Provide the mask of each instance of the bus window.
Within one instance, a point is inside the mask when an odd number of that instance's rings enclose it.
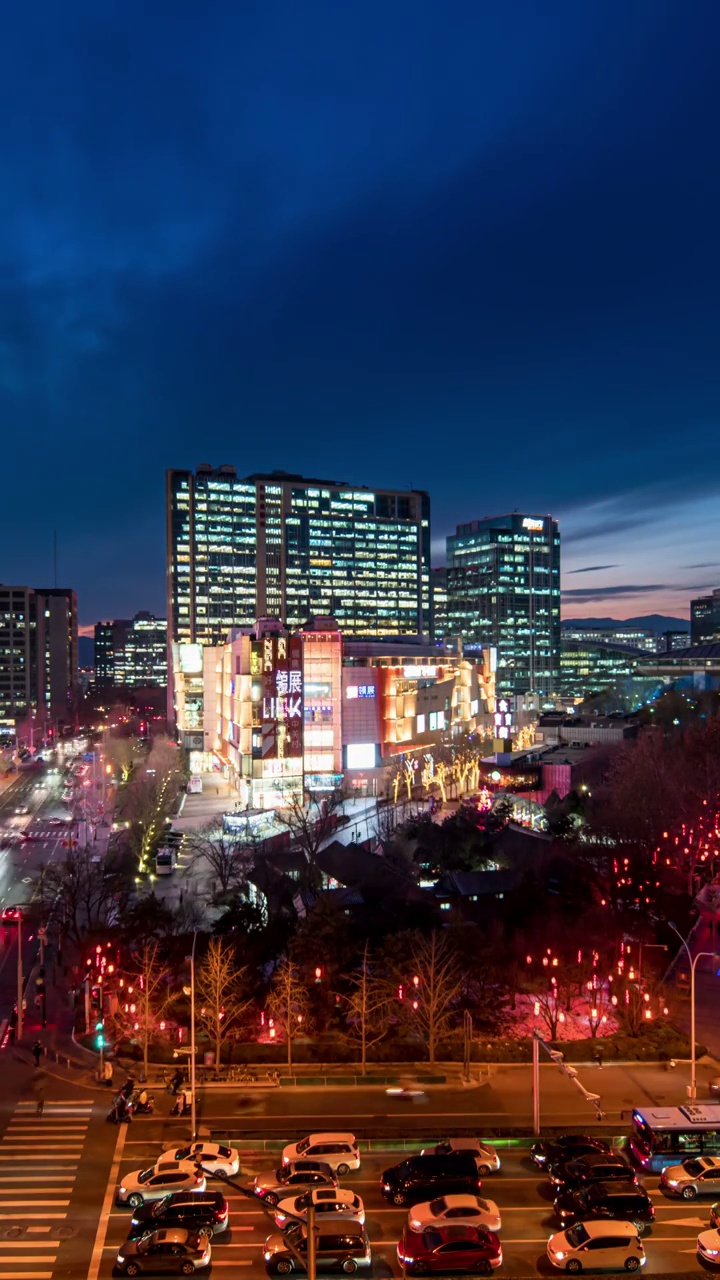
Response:
[[[703,1136],[701,1132],[686,1132],[677,1133],[677,1150],[683,1159],[692,1155],[697,1155],[701,1154],[703,1147]]]

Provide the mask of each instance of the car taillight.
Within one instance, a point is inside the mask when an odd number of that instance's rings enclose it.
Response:
[[[228,1206],[227,1206],[218,1212],[218,1220],[222,1220],[228,1216]]]

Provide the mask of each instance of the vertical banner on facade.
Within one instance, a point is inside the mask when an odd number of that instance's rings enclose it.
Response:
[[[262,740],[261,755],[263,759],[277,759],[277,723],[275,690],[276,672],[276,641],[274,636],[267,636],[262,639],[261,662],[262,675],[261,679],[262,701]]]
[[[302,641],[299,636],[291,636],[288,643],[288,685],[287,720],[289,733],[288,754],[292,757],[298,758],[303,756],[303,652]]]

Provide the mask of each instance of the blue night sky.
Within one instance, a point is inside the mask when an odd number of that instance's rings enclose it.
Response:
[[[686,613],[688,595],[720,583],[720,434],[718,427],[720,8],[716,0],[585,0],[339,4],[337,0],[175,3],[40,0],[6,10],[0,59],[0,405],[4,513],[0,580],[42,584],[52,578],[52,530],[59,531],[59,581],[77,588],[82,623],[147,607],[164,613],[164,468],[230,461],[242,473],[279,468],[367,484],[430,489],[438,563],[454,523],[515,508],[561,518],[567,614]]]

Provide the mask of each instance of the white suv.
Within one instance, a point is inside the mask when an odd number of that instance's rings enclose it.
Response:
[[[360,1169],[360,1156],[354,1134],[345,1132],[327,1132],[307,1136],[298,1142],[287,1145],[284,1149],[282,1158],[285,1165],[302,1158],[324,1161],[338,1176],[343,1176],[350,1171]]]

